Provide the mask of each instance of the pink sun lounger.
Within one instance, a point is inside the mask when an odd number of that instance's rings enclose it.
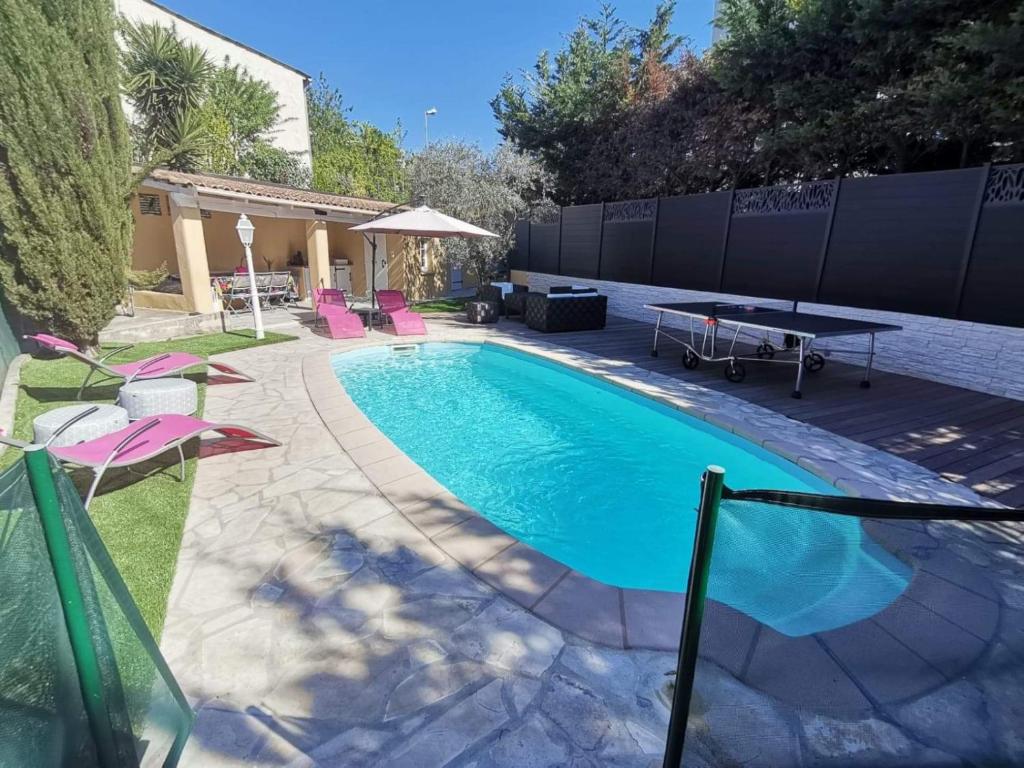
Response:
[[[420,315],[410,310],[402,292],[395,290],[381,290],[375,292],[376,298],[381,313],[386,316],[392,325],[396,335],[425,335],[427,331],[424,321]]]
[[[347,307],[344,291],[336,289],[317,288],[314,292],[315,316],[314,325],[322,318],[326,320],[330,336],[335,339],[360,338],[365,336],[364,326],[361,318]]]
[[[90,370],[78,391],[75,399],[79,399],[94,373],[101,371],[110,379],[123,379],[126,384],[134,380],[151,379],[183,374],[188,369],[199,366],[207,366],[222,373],[248,381],[254,380],[228,364],[209,360],[189,353],[166,353],[134,362],[119,364],[109,364],[105,361],[118,352],[128,349],[133,345],[126,345],[111,351],[100,359],[87,354],[71,342],[48,334],[39,333],[23,337],[32,340],[44,348],[65,355],[71,356],[89,366]]]
[[[84,500],[84,505],[87,509],[107,469],[127,467],[145,462],[173,449],[178,449],[181,481],[185,476],[185,459],[182,447],[187,441],[207,431],[214,431],[227,438],[254,440],[278,447],[279,442],[255,430],[240,425],[212,423],[190,416],[174,414],[165,414],[142,419],[122,429],[100,437],[70,446],[54,447],[47,445],[47,451],[63,463],[93,469],[94,479]],[[74,423],[92,413],[96,409],[87,409],[63,425],[50,437],[50,441]],[[29,443],[0,436],[0,442],[23,449],[29,447]]]

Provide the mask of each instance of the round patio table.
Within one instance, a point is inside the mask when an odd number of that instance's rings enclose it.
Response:
[[[137,380],[124,385],[119,389],[118,404],[126,410],[130,421],[135,421],[152,415],[169,414],[177,414],[190,415],[196,413],[198,406],[198,395],[195,381],[185,378],[156,378],[158,379]]]
[[[127,411],[119,406],[106,404],[100,405],[83,404],[57,408],[40,415],[33,420],[34,438],[35,443],[46,443],[59,428],[77,415],[94,407],[95,412],[81,419],[64,431],[49,444],[55,447],[70,446],[100,437],[128,426],[129,422]]]
[[[349,303],[349,309],[353,312],[357,314],[363,319],[364,325],[367,329],[372,329],[375,325],[379,327],[382,326],[382,316],[379,306],[371,306],[369,302],[358,301]]]

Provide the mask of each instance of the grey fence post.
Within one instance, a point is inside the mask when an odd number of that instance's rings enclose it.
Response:
[[[959,279],[957,283],[954,310],[954,317],[959,319],[961,314],[963,299],[978,228],[983,210],[985,193],[991,172],[991,163],[985,163],[976,197],[973,217],[965,240],[963,257],[959,274]]]
[[[723,288],[725,270],[731,226],[731,222],[733,215],[733,208],[736,188],[734,187],[729,190],[728,214],[726,218],[725,230],[722,243],[722,253],[719,278],[717,288],[718,292],[722,292]]]

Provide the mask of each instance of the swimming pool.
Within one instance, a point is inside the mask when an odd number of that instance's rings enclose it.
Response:
[[[662,404],[571,369],[493,344],[428,343],[401,348],[373,347],[333,356],[334,372],[358,407],[403,451],[452,492],[506,532],[589,577],[618,587],[684,591],[692,546],[700,474],[709,463],[725,466],[730,487],[835,492],[826,482],[760,447]],[[801,634],[843,625],[878,611],[898,596],[907,583],[908,569],[865,536],[857,519],[809,516],[786,529],[793,555],[780,560],[784,590],[786,568],[802,575],[795,595],[775,606],[749,604],[743,585],[712,583],[712,596],[787,634]],[[729,547],[736,557],[757,557],[759,541],[778,541],[767,521],[722,521],[722,530],[749,548]],[[851,583],[869,584],[871,594],[852,601],[829,600],[830,595],[842,596]],[[816,549],[815,541],[831,543]]]

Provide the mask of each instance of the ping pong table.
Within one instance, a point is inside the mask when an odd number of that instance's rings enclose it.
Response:
[[[867,350],[829,348],[826,353],[837,352],[864,355],[866,359],[862,388],[870,388],[870,376],[875,350],[875,334],[882,332],[903,330],[900,326],[799,312],[795,301],[790,310],[747,304],[730,304],[710,301],[644,305],[645,309],[657,312],[657,318],[651,355],[657,358],[659,337],[664,336],[684,346],[683,364],[686,369],[695,369],[703,362],[725,362],[725,376],[729,381],[742,382],[746,376],[745,362],[755,361],[796,365],[796,382],[792,396],[800,399],[804,371],[813,372],[821,370],[825,364],[825,356],[812,348],[816,339],[868,335]],[[664,329],[662,321],[666,315],[688,318],[689,322],[689,340],[675,336]],[[741,334],[754,335],[758,346],[753,354],[736,354],[736,343]],[[724,341],[718,339],[721,328],[729,343],[723,354],[719,351]]]

